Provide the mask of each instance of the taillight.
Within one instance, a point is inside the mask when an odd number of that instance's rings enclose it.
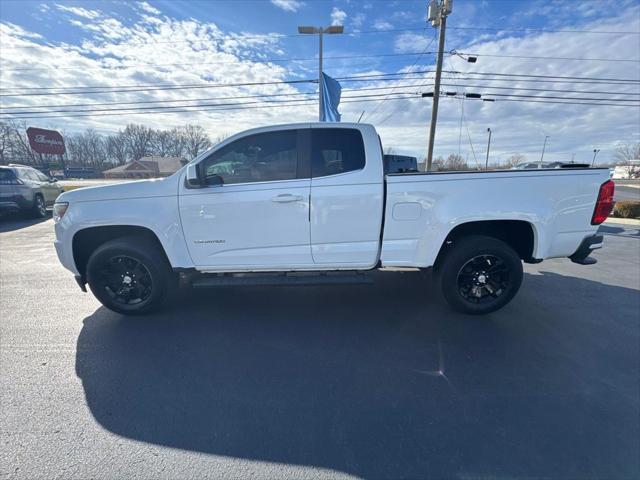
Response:
[[[0,180],[0,185],[24,185],[24,183],[19,179],[14,178],[12,179],[8,179]]]
[[[613,201],[614,195],[615,185],[613,181],[609,180],[601,185],[599,191],[591,222],[592,225],[598,225],[604,222],[612,211],[615,202]]]

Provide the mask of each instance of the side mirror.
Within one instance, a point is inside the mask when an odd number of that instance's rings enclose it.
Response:
[[[219,175],[215,174],[216,175],[209,176],[207,179],[207,184],[209,185],[216,186],[220,186],[224,184],[224,182],[223,178]]]
[[[197,164],[188,164],[186,172],[186,179],[185,179],[187,187],[192,188],[202,188],[203,184],[202,178],[200,174],[200,170]]]

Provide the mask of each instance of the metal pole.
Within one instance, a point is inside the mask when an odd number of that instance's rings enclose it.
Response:
[[[491,139],[491,135],[492,133],[490,128],[487,128],[488,133],[489,131],[488,144],[487,149],[485,166],[485,170],[488,170],[488,163],[490,147]]]
[[[445,40],[446,16],[441,15],[440,22],[439,43],[437,61],[434,87],[433,104],[429,136],[427,162],[426,168],[429,172],[432,167],[433,154],[438,108],[439,96],[444,48]]]
[[[322,121],[323,109],[323,76],[322,72],[323,68],[323,28],[319,26],[319,72],[318,76],[319,94],[319,121]]]
[[[549,137],[550,136],[545,136],[545,138],[542,151],[541,157],[540,161],[542,162],[544,156],[547,140]]]
[[[592,168],[594,165],[597,153],[599,153],[600,150],[599,149],[595,149],[593,150],[594,154],[593,159],[591,164]]]

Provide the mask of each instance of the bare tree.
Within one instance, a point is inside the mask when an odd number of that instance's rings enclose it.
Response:
[[[185,143],[185,153],[188,159],[190,160],[194,158],[200,153],[208,148],[211,144],[210,139],[203,128],[198,125],[186,125],[182,131]]]
[[[432,162],[432,170],[435,171],[441,171],[446,169],[445,166],[445,159],[441,156],[437,156]]]
[[[127,160],[127,147],[125,142],[122,133],[117,133],[119,134],[111,135],[107,138],[105,146],[107,157],[110,162],[119,165],[124,165]]]
[[[152,143],[154,132],[151,128],[142,125],[130,124],[121,132],[123,141],[127,149],[128,159],[131,160],[137,160],[143,157],[148,156],[153,152]]]
[[[625,167],[626,174],[629,179],[640,178],[640,142],[635,144],[627,144],[617,149],[616,150],[615,156],[618,161],[617,165]]]
[[[447,158],[445,164],[445,170],[456,171],[469,170],[468,164],[461,155],[455,154],[450,154]]]
[[[517,165],[526,161],[526,157],[524,155],[516,153],[517,154],[513,154],[509,157],[507,159],[505,163],[507,168],[511,168]]]

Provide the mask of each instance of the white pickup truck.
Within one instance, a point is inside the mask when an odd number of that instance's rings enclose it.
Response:
[[[306,123],[257,128],[232,136],[204,153],[168,178],[73,190],[60,196],[54,208],[57,253],[62,264],[74,274],[83,291],[87,282],[95,296],[108,308],[124,314],[144,313],[160,306],[181,279],[195,286],[350,283],[370,280],[364,270],[432,267],[445,299],[457,311],[475,314],[489,313],[507,304],[517,292],[523,279],[522,261],[536,263],[548,258],[565,257],[582,264],[596,263],[588,254],[603,245],[596,226],[605,220],[613,205],[614,186],[607,168],[551,169],[474,172],[384,174],[381,142],[373,126],[364,124]]]

